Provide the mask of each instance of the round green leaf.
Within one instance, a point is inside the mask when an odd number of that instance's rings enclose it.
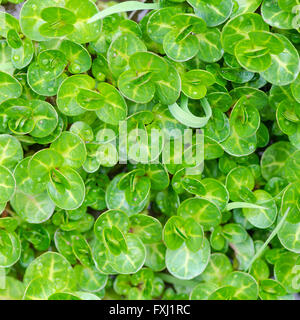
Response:
[[[225,22],[230,16],[232,12],[233,6],[233,1],[229,0],[222,0],[212,1],[208,4],[206,1],[200,0],[189,0],[188,2],[194,7],[196,14],[203,18],[209,27],[212,27],[217,26]]]
[[[202,273],[206,267],[208,263],[210,255],[210,248],[209,243],[205,238],[202,248],[196,252],[190,251],[184,243],[178,250],[173,250],[167,249],[166,256],[166,265],[168,270],[171,274],[177,278],[187,280],[192,279],[196,277]]]
[[[119,273],[123,274],[127,274],[136,273],[143,265],[145,261],[146,257],[146,251],[145,247],[142,242],[137,236],[129,233],[126,237],[127,246],[128,248],[126,253],[123,252],[116,256],[111,254],[109,256],[110,263],[114,270]]]
[[[272,199],[272,196],[265,191],[261,190],[260,190],[253,191],[257,201],[256,203],[266,208],[267,209],[249,209],[245,208],[243,209],[243,213],[249,222],[256,227],[264,229],[270,227],[274,222],[276,218],[277,214],[277,207],[275,202],[276,201]]]
[[[83,181],[81,177],[74,169],[68,168],[61,168],[58,172],[59,172],[61,176],[56,177],[52,177],[52,181],[47,184],[47,190],[50,198],[59,208],[67,210],[72,210],[76,209],[80,207],[84,200],[85,194],[85,186]],[[69,184],[67,185],[65,184],[65,179]],[[64,180],[60,180],[62,175]],[[56,171],[55,175],[57,175]]]
[[[61,254],[53,252],[46,252],[38,257],[30,264],[26,270],[24,277],[24,283],[29,284],[33,280],[37,278],[43,278],[54,283],[55,291],[61,291],[74,288],[75,281],[74,275],[74,271],[69,263]]]
[[[51,149],[58,153],[63,157],[64,161],[63,165],[68,166],[74,168],[80,168],[86,159],[86,148],[84,143],[80,137],[76,134],[70,132],[64,131],[60,136],[60,137],[51,144]]]
[[[20,97],[22,92],[22,87],[20,83],[13,77],[6,73],[0,71],[0,103],[8,99]]]
[[[178,209],[178,215],[184,218],[194,218],[199,224],[203,226],[205,230],[209,229],[210,227],[214,227],[218,225],[221,221],[221,214],[217,206],[212,202],[205,199],[195,198],[185,200],[181,203]]]

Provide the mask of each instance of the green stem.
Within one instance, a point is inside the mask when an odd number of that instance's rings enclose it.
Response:
[[[226,209],[228,211],[239,208],[243,208],[258,209],[268,209],[268,208],[258,205],[250,203],[242,202],[232,202],[227,204]]]
[[[137,10],[133,10],[135,11],[132,11],[128,17],[128,19],[132,19],[135,14],[136,14]],[[146,1],[147,0],[142,0],[139,2],[141,2],[145,3]]]
[[[288,214],[290,210],[290,206],[286,211],[284,215],[272,232],[268,238],[258,251],[253,257],[250,261],[246,269],[244,270],[249,272],[250,269],[255,260],[260,256],[271,241],[276,235],[279,231],[285,221]]]
[[[16,214],[15,212],[7,208],[6,207],[5,211],[10,214],[10,215],[14,217]]]
[[[181,123],[189,127],[194,128],[201,128],[205,126],[210,118],[211,118],[212,114],[211,108],[208,102],[205,98],[200,99],[200,102],[204,110],[206,116],[204,117],[199,117],[192,114],[188,108],[187,102],[185,98],[181,101],[182,103],[181,107],[176,103],[173,104],[168,106],[169,110],[175,119],[179,121]]]
[[[199,282],[192,280],[184,280],[178,279],[170,275],[163,273],[158,273],[157,276],[159,277],[165,282],[175,285],[177,285],[185,287],[190,287],[192,288],[196,286]]]
[[[123,2],[107,8],[98,13],[88,20],[88,23],[92,23],[105,17],[116,13],[126,12],[130,11],[159,9],[159,4],[157,3],[145,3],[137,1],[127,1]]]

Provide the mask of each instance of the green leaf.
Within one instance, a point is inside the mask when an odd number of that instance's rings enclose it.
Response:
[[[116,256],[109,254],[109,258],[111,265],[116,272],[123,274],[129,274],[137,272],[143,265],[145,261],[146,255],[146,251],[145,247],[142,242],[137,236],[132,234],[128,234],[126,238],[127,244],[128,249],[126,253],[123,252]]]
[[[0,103],[8,99],[20,97],[22,92],[22,87],[20,83],[13,77],[6,73],[0,71]]]
[[[206,71],[200,70],[191,70],[183,75],[182,78],[182,90],[184,94],[188,97],[192,99],[200,99],[206,96],[207,88],[215,83],[215,79],[213,75],[210,73]]]
[[[62,168],[52,174],[51,181],[47,185],[47,189],[49,196],[54,203],[60,208],[67,210],[72,210],[76,209],[81,206],[84,200],[85,194],[85,188],[84,183],[82,179],[78,173],[74,169],[68,168]]]
[[[32,280],[39,278],[45,279],[54,283],[54,287],[56,291],[60,291],[73,289],[75,284],[74,271],[68,261],[61,255],[57,253],[53,252],[46,252],[41,255],[34,260],[28,267],[24,276],[24,283],[28,285]]]
[[[166,256],[166,265],[169,272],[174,276],[179,279],[183,279],[187,280],[192,279],[196,277],[202,273],[206,267],[208,263],[210,254],[210,247],[208,242],[205,238],[202,248],[196,252],[190,251],[184,243],[178,250],[173,250],[167,249]]]
[[[206,268],[202,274],[200,276],[203,281],[208,284],[222,284],[224,279],[228,274],[232,272],[232,266],[231,262],[228,257],[224,254],[220,253],[214,253],[212,254],[211,255],[210,260]],[[193,295],[197,291],[201,288],[203,288],[204,287],[198,285],[198,290],[195,287],[193,290]],[[214,286],[208,286],[210,287],[208,288],[212,287]]]
[[[88,243],[84,237],[76,235],[72,237],[72,245],[73,253],[83,266],[90,268],[94,265],[92,258],[92,254],[91,249]]]
[[[282,35],[277,35],[282,42],[284,46],[284,51],[276,55],[271,55],[272,59],[272,63],[270,67],[266,70],[260,74],[268,81],[273,84],[283,86],[292,83],[297,77],[299,73],[300,69],[299,56],[297,51],[291,43],[286,37]]]
[[[97,292],[105,287],[108,278],[107,276],[102,274],[96,269],[94,267],[92,268],[83,267],[79,265],[78,264],[75,268],[75,272],[78,278],[78,282],[81,289],[82,290],[90,292]]]
[[[156,92],[158,97],[163,104],[172,104],[178,99],[180,91],[180,79],[177,71],[173,66],[168,64],[164,59],[152,53],[144,52],[137,52],[130,56],[129,63],[130,69],[121,74],[118,80],[118,86],[121,92],[126,98],[139,103],[146,103],[152,100]]]
[[[31,89],[38,94],[44,96],[55,96],[57,93],[58,89],[63,81],[66,79],[66,75],[62,73],[59,77],[51,76],[52,72],[47,71],[36,62],[35,62],[31,64],[30,65],[28,71],[28,75],[27,77],[28,83]],[[47,77],[50,76],[49,78]]]
[[[86,148],[84,143],[81,138],[77,135],[73,133],[65,131],[61,134],[59,138],[52,143],[50,149],[60,154],[64,161],[62,165],[69,166],[73,168],[79,168],[84,162],[86,158]]]
[[[213,1],[210,3],[208,3],[202,0],[189,0],[188,2],[194,7],[196,14],[203,18],[209,27],[212,27],[217,26],[223,23],[228,19],[232,12],[233,6],[233,1],[229,0],[221,0]]]
[[[214,203],[209,201],[205,199],[195,198],[185,200],[181,203],[178,209],[178,215],[184,218],[193,218],[197,222],[204,227],[204,230],[217,226],[221,221],[221,214],[218,208]]]
[[[31,281],[26,288],[25,291],[23,299],[26,300],[48,300],[49,297],[56,292],[55,284],[51,281],[47,279],[41,278],[36,278]]]
[[[3,203],[9,201],[12,197],[15,191],[16,183],[15,179],[13,175],[6,167],[2,166],[0,166],[0,178],[1,182],[0,189],[0,202]]]
[[[293,28],[292,21],[294,17],[294,15],[291,11],[283,10],[280,8],[278,0],[264,0],[261,7],[261,13],[263,18],[269,25],[282,29],[291,29]]]
[[[253,192],[257,200],[257,202],[256,203],[260,205],[265,207],[267,209],[249,209],[245,208],[243,209],[243,213],[249,222],[253,225],[258,228],[262,228],[264,229],[270,227],[275,221],[277,214],[277,209],[276,205],[275,200],[272,199],[272,196],[265,191],[261,190],[257,190]]]
[[[77,96],[81,88],[92,90],[95,86],[95,80],[87,75],[75,75],[66,79],[62,82],[57,94],[57,104],[60,111],[64,114],[70,116],[76,116],[84,113],[86,111],[77,103]]]
[[[233,295],[233,299],[238,300],[256,300],[258,296],[258,285],[256,281],[251,275],[241,272],[236,271],[229,274],[224,280],[224,284],[227,285],[231,286],[235,288],[235,291]]]
[[[5,268],[9,267],[13,265],[20,259],[21,251],[21,245],[18,235],[13,232],[9,232],[5,230],[0,229],[0,266]]]
[[[107,54],[107,58],[109,67],[113,74],[116,79],[126,70],[129,68],[129,62],[130,56],[136,52],[147,51],[147,49],[143,41],[134,35],[126,34],[127,35],[122,35],[115,39],[111,44],[108,50]]]
[[[145,244],[151,244],[156,242],[160,242],[162,238],[162,227],[159,221],[153,217],[141,214],[137,214],[139,215],[132,215],[129,220],[130,222],[130,226],[132,233],[137,235],[143,242]]]
[[[248,235],[246,231],[241,225],[232,223],[228,223],[230,224],[227,224],[223,227],[222,232],[223,235],[229,242],[234,243],[239,243],[244,242],[247,238]]]
[[[222,31],[221,39],[224,51],[229,53],[234,54],[235,45],[240,41],[248,38],[249,32],[256,31],[269,31],[269,26],[265,23],[260,15],[255,13],[245,13],[235,17],[227,22]]]

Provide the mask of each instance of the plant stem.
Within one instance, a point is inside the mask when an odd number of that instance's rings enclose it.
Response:
[[[137,10],[132,11],[129,15],[128,18],[128,19],[132,19],[135,14],[136,14]],[[142,0],[139,2],[145,3],[146,1],[147,0]]]
[[[250,203],[242,202],[232,202],[227,204],[226,209],[228,211],[239,208],[243,208],[258,209],[269,209],[260,205]]]
[[[155,3],[145,3],[138,1],[126,1],[107,8],[98,13],[88,20],[88,23],[92,23],[98,20],[102,19],[107,16],[117,13],[132,11],[151,9],[159,9],[159,4]]]
[[[288,214],[290,210],[290,206],[286,211],[284,215],[272,232],[268,238],[258,251],[253,257],[250,261],[245,271],[249,272],[250,269],[255,260],[260,256],[270,242],[275,236],[279,231],[285,221]]]
[[[9,209],[6,209],[4,210],[12,216],[15,216],[15,212]]]

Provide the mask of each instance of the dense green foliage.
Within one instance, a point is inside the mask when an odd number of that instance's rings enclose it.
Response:
[[[149,4],[127,2],[112,7],[93,0],[26,0],[23,5],[19,20],[4,11],[0,14],[0,299],[92,300],[97,299],[236,299],[247,300],[293,299],[300,289],[300,37],[299,0],[166,0]],[[202,129],[204,136],[204,166],[195,166],[195,162],[177,162],[178,158],[194,151],[197,146],[196,129]],[[119,151],[127,151],[138,142],[146,161],[139,163],[137,155],[131,153],[131,162],[123,163]],[[136,141],[129,133],[138,131],[153,142],[151,146]],[[192,132],[192,143],[187,146],[179,139],[188,129]],[[128,140],[125,145],[119,122],[126,123]],[[148,9],[144,16],[125,13],[136,9]],[[153,128],[164,131],[158,139],[149,134]],[[170,155],[165,153],[168,138]],[[173,128],[180,135],[172,136]]]

